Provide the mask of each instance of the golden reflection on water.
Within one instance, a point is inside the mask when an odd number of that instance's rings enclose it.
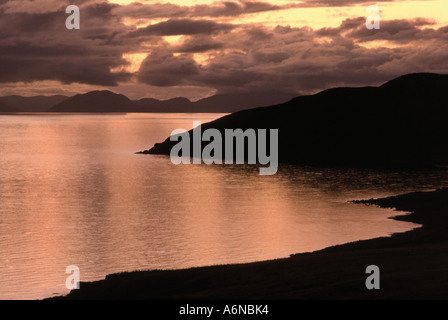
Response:
[[[406,177],[415,184],[400,182],[391,190],[386,183],[371,184],[373,180],[382,182],[380,173],[326,171],[319,169],[292,167],[282,168],[276,176],[259,176],[257,168],[241,166],[171,165],[169,157],[133,154],[163,140],[176,128],[191,129],[194,120],[208,121],[222,115],[186,114],[141,114],[124,115],[16,116],[0,116],[0,299],[32,299],[67,293],[65,267],[76,264],[80,269],[82,281],[98,280],[110,273],[143,269],[171,269],[207,265],[245,262],[285,257],[292,253],[311,251],[337,244],[408,230],[416,225],[386,219],[392,211],[350,204],[346,200],[388,195],[410,188],[428,187],[428,177]]]

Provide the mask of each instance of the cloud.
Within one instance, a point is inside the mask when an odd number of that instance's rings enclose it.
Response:
[[[296,5],[299,7],[309,8],[312,7],[346,7],[360,5],[372,5],[384,3],[407,1],[407,2],[418,1],[423,1],[421,0],[378,0],[374,1],[368,0],[302,0],[300,4]],[[431,0],[422,0],[425,1],[433,1]]]
[[[224,43],[216,40],[211,37],[207,35],[200,35],[198,36],[190,37],[187,39],[180,45],[174,48],[173,51],[183,53],[201,53],[212,50],[219,50],[224,48]]]
[[[61,10],[69,5],[68,1],[46,0],[33,1],[29,0],[17,0],[11,1],[5,0],[7,1],[0,1],[0,10],[7,14],[22,13],[34,14],[38,14]]]
[[[126,5],[118,6],[114,7],[112,11],[115,14],[122,17],[128,17],[136,19],[150,19],[173,18],[214,18],[237,17],[258,13],[286,10],[294,8],[336,7],[342,7],[389,2],[410,1],[420,1],[418,0],[379,0],[373,3],[371,0],[320,0],[284,1],[286,4],[273,4],[268,1],[242,0],[237,1],[216,1],[210,4],[201,4],[184,6],[172,3],[141,3],[137,1]],[[422,0],[426,2],[432,0]]]
[[[119,73],[110,73],[110,65],[117,64],[114,58],[106,59],[99,57],[95,58],[91,57],[88,59],[69,57],[65,60],[62,55],[58,55],[56,59],[51,59],[52,55],[40,56],[42,52],[56,52],[51,48],[36,48],[36,51],[31,51],[31,55],[26,56],[21,55],[19,59],[15,57],[0,57],[0,68],[2,71],[0,74],[0,82],[30,82],[38,80],[57,80],[63,83],[70,83],[74,82],[110,86],[115,86],[118,82],[129,80],[131,75],[123,72]]]
[[[48,1],[49,12],[31,13],[36,3],[32,1],[12,1],[4,3],[3,8],[4,12],[0,20],[0,36],[2,40],[0,46],[0,82],[30,82],[40,80],[56,80],[66,83],[78,82],[90,84],[111,86],[130,79],[132,75],[125,72],[111,72],[112,68],[117,68],[127,63],[123,58],[123,53],[139,44],[123,37],[130,29],[121,23],[118,18],[110,14],[112,6],[102,3],[77,2],[83,5],[81,24],[81,30],[66,30],[65,21],[68,16],[65,12],[65,7],[60,7],[60,1]],[[23,4],[24,8],[17,5]]]
[[[333,28],[322,28],[315,33],[320,36],[335,37],[340,36],[343,32],[346,38],[355,40],[360,43],[365,42],[383,40],[394,42],[398,44],[409,44],[413,42],[425,42],[432,39],[447,39],[448,33],[447,27],[436,29],[430,28],[437,24],[434,20],[420,18],[408,19],[382,20],[380,29],[374,29],[370,30],[365,27],[365,18],[359,17],[360,18],[347,19],[343,21],[339,27]]]
[[[397,20],[382,21],[380,29],[367,30],[362,23],[361,24],[352,29],[347,36],[355,38],[362,42],[377,40],[386,40],[398,43],[407,43],[416,41],[420,41],[432,38],[443,36],[444,30],[424,29],[421,27],[427,27],[435,25],[435,22],[427,19],[416,18],[407,20],[403,19]]]
[[[151,25],[144,28],[141,28],[128,34],[128,36],[132,37],[147,36],[161,36],[184,35],[209,34],[216,33],[222,31],[228,31],[234,28],[234,26],[230,24],[225,24],[214,22],[215,21],[203,20],[177,19],[170,19],[170,20]]]
[[[259,25],[241,25],[229,32],[210,37],[200,38],[192,37],[181,45],[167,45],[164,49],[166,54],[171,54],[203,52],[208,49],[214,51],[205,65],[201,65],[196,62],[193,55],[170,56],[166,61],[154,61],[143,64],[139,72],[139,80],[154,85],[177,85],[186,84],[214,88],[221,92],[250,91],[271,90],[313,92],[334,86],[345,85],[375,85],[405,73],[426,71],[448,73],[448,63],[446,59],[448,27],[432,29],[433,21],[423,19],[382,21],[382,30],[375,31],[365,29],[365,17],[344,20],[338,28],[326,28],[315,30],[307,27],[293,28],[286,26],[278,26],[272,29]],[[418,46],[366,47],[362,43],[372,41],[385,40],[402,43],[418,42]],[[201,47],[200,43],[219,44],[216,48]],[[165,79],[168,74],[174,74],[176,79],[173,83]],[[188,43],[190,50],[184,50]],[[191,44],[198,44],[197,49]]]
[[[132,3],[127,5],[114,8],[113,13],[123,17],[142,18],[150,19],[159,18],[196,18],[200,17],[205,18],[232,17],[236,17],[244,15],[263,12],[283,10],[299,6],[293,3],[282,5],[275,5],[268,2],[256,1],[247,1],[241,0],[239,1],[216,1],[215,3],[208,5],[201,4],[192,6],[182,6],[177,4],[167,3],[162,3],[144,4],[137,2]]]
[[[190,84],[192,78],[200,73],[198,64],[194,60],[191,55],[186,54],[175,56],[174,55],[156,51],[149,55],[142,64],[139,76],[139,81],[155,86],[171,86],[186,85]]]
[[[422,71],[448,73],[448,27],[436,28],[434,21],[420,18],[408,19],[381,20],[381,30],[368,30],[365,26],[365,17],[346,18],[338,27],[315,29],[306,26],[294,27],[283,24],[274,27],[266,26],[261,23],[250,23],[241,18],[232,23],[233,18],[258,12],[276,11],[298,6],[363,5],[366,1],[350,1],[308,0],[281,5],[260,1],[228,1],[205,5],[186,6],[164,3],[118,5],[99,0],[74,1],[81,9],[81,30],[66,30],[65,25],[65,6],[72,1],[42,0],[42,6],[37,7],[37,1],[26,0],[0,1],[0,83],[44,81],[58,81],[62,83],[79,83],[100,86],[129,86],[133,81],[172,92],[182,87],[190,87],[201,92],[282,91],[310,93],[336,85],[374,85],[405,73]],[[130,62],[124,57],[137,53],[143,61],[140,67],[125,68]],[[134,20],[150,19],[158,19],[145,27],[137,28]],[[178,36],[178,42],[169,44],[167,36]],[[375,45],[379,41],[387,42],[384,46]]]

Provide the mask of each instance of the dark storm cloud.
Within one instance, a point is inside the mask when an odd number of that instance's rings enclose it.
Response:
[[[167,86],[188,85],[191,79],[200,73],[199,68],[197,64],[191,55],[183,55],[175,56],[172,54],[167,54],[156,52],[154,52],[146,58],[141,67],[142,73],[140,71],[139,80],[145,83],[156,86]]]
[[[234,28],[234,26],[230,24],[223,24],[208,20],[200,20],[178,19],[170,19],[170,20],[148,26],[129,33],[129,37],[136,37],[149,35],[150,36],[161,36],[184,35],[207,34],[212,34],[221,31],[228,31]]]
[[[124,72],[112,73],[110,69],[119,67],[127,63],[122,58],[122,53],[138,44],[121,37],[130,30],[120,23],[119,18],[110,14],[113,5],[105,3],[95,3],[84,1],[74,1],[81,6],[81,30],[66,30],[65,21],[68,16],[65,12],[65,8],[68,2],[63,1],[53,2],[49,0],[45,2],[51,11],[33,13],[33,9],[43,10],[42,7],[34,7],[37,3],[31,2],[6,2],[0,21],[0,36],[2,40],[0,44],[0,82],[16,82],[21,81],[28,82],[42,80],[57,80],[63,83],[70,83],[75,82],[99,85],[115,85],[120,81],[126,81],[130,79],[131,75]]]
[[[104,18],[106,14],[112,16],[112,10],[115,8],[119,7],[119,5],[103,2],[101,3],[94,3],[90,6],[86,6],[83,10],[83,14],[86,14],[91,17],[99,16]]]
[[[57,80],[63,83],[70,83],[77,82],[81,83],[102,85],[109,86],[114,86],[119,81],[125,81],[129,79],[129,75],[124,73],[114,74],[110,74],[109,69],[111,62],[100,58],[88,61],[84,59],[76,60],[72,60],[65,62],[61,60],[57,61],[52,61],[42,58],[33,58],[20,60],[8,58],[0,58],[0,67],[3,71],[0,75],[0,82],[18,82],[20,81],[27,82],[39,80]]]
[[[249,25],[238,26],[233,32],[224,33],[204,41],[218,41],[222,47],[221,51],[214,52],[207,64],[199,64],[190,56],[173,56],[164,61],[146,61],[139,72],[139,80],[154,85],[174,85],[185,84],[215,88],[220,92],[229,92],[238,91],[242,88],[249,91],[272,90],[312,92],[333,86],[352,85],[376,85],[396,76],[407,73],[428,71],[442,73],[448,72],[448,44],[447,40],[448,27],[432,29],[432,21],[423,19],[382,21],[382,28],[366,34],[365,17],[344,20],[339,27],[314,30],[308,27],[296,28],[285,26],[279,26],[273,29],[261,26]],[[387,40],[393,42],[418,42],[419,46],[365,47],[360,44],[374,40]],[[181,46],[171,46],[167,45],[164,52],[175,54],[183,51]],[[175,75],[176,80],[172,83],[160,80],[165,78],[167,73]],[[202,52],[202,47],[196,51],[192,49],[187,52]],[[184,72],[176,71],[182,64]]]
[[[65,26],[65,17],[59,12],[51,12],[49,13],[38,13],[34,14],[28,13],[3,14],[0,20],[0,27],[6,32],[19,36],[30,33],[45,32],[51,30],[55,30],[61,22]]]
[[[218,88],[227,87],[240,87],[249,84],[263,75],[253,71],[228,67],[227,64],[215,63],[206,67],[201,67],[189,54],[176,55],[165,55],[151,54],[142,64],[139,74],[139,80],[145,83],[155,86],[171,86],[186,85],[209,86]],[[230,58],[234,58],[230,53]]]
[[[239,1],[217,2],[212,5],[181,6],[172,4],[142,4],[118,5],[96,0],[74,1],[81,8],[81,30],[68,31],[65,27],[65,7],[72,1],[44,0],[38,2],[17,0],[8,2],[0,0],[0,83],[42,80],[57,80],[63,83],[75,82],[108,86],[128,81],[133,77],[142,83],[163,87],[196,86],[215,89],[220,92],[273,90],[311,92],[336,85],[373,85],[405,73],[422,71],[448,73],[448,27],[436,28],[432,21],[423,19],[399,20],[381,20],[381,30],[368,30],[365,26],[365,17],[346,19],[338,27],[313,30],[305,26],[298,28],[282,25],[268,27],[261,24],[228,24],[215,17],[235,17],[250,13],[279,10],[294,6],[339,5],[359,4],[366,1],[322,1],[312,0],[279,6],[260,1]],[[137,73],[119,72],[128,62],[122,58],[124,53],[143,53],[148,54]],[[124,18],[158,18],[157,23],[138,29],[130,23],[124,24]],[[387,47],[366,47],[370,42],[377,40],[387,41],[394,45]],[[180,43],[169,44],[163,37],[181,35]],[[159,18],[169,18],[163,22]]]
[[[384,40],[393,41],[399,43],[405,43],[415,41],[413,40],[419,41],[423,39],[436,38],[443,34],[443,30],[426,29],[422,28],[432,26],[436,22],[425,19],[413,19],[409,20],[392,20],[383,22],[380,29],[372,32],[366,32],[367,29],[360,25],[352,30],[347,36],[355,38],[361,41]]]
[[[184,53],[200,53],[212,50],[224,49],[224,43],[217,41],[212,38],[208,36],[199,35],[200,36],[191,37],[175,48],[174,51]]]
[[[421,18],[388,20],[381,21],[381,25],[380,29],[374,29],[370,30],[365,27],[365,18],[359,17],[361,18],[348,19],[344,20],[340,26],[336,28],[324,28],[316,31],[316,34],[320,36],[335,37],[346,31],[345,36],[350,39],[353,39],[359,42],[365,42],[379,40],[385,40],[403,44],[415,41],[425,41],[431,39],[442,39],[447,37],[447,28],[432,29],[431,27],[435,25],[435,21]]]
[[[143,4],[136,2],[125,6],[121,6],[114,9],[114,13],[118,15],[136,18],[173,18],[186,17],[190,18],[201,17],[210,17],[214,18],[221,17],[235,17],[247,14],[270,11],[282,10],[297,6],[297,4],[275,5],[266,2],[256,1],[216,1],[215,3],[208,5],[180,6],[180,5],[168,3]]]

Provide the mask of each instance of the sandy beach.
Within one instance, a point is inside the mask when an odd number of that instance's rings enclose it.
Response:
[[[243,264],[203,267],[171,271],[142,271],[109,275],[105,280],[81,284],[81,289],[72,291],[69,295],[53,299],[280,299],[448,299],[448,277],[446,270],[448,263],[448,216],[446,212],[448,205],[448,188],[430,192],[418,192],[386,198],[357,201],[369,205],[376,205],[411,213],[406,215],[400,215],[393,218],[417,223],[423,226],[410,231],[386,237],[360,241],[332,247],[315,252],[292,255],[290,258]],[[377,290],[366,290],[365,281],[368,275],[364,271],[368,265],[377,265],[380,269],[381,288]]]

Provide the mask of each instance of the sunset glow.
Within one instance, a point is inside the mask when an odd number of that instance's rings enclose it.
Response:
[[[300,301],[448,299],[447,273],[448,229],[448,111],[446,97],[448,85],[448,0],[0,0],[0,299],[145,300],[145,312],[155,318],[242,316],[268,316],[273,319],[297,318],[304,314]]]
[[[230,92],[237,90],[255,91],[273,89],[296,93],[311,93],[339,84],[351,85],[355,84],[377,85],[392,77],[411,72],[427,72],[446,73],[448,69],[446,56],[447,48],[448,2],[443,0],[399,1],[351,1],[307,0],[299,1],[277,0],[256,1],[238,0],[228,2],[214,1],[136,1],[131,0],[91,1],[81,6],[81,29],[77,31],[65,30],[63,22],[66,16],[64,9],[68,3],[47,0],[38,7],[28,0],[0,3],[0,12],[4,17],[0,22],[0,28],[7,35],[3,41],[5,48],[0,54],[0,63],[12,68],[17,62],[16,70],[28,64],[28,70],[1,75],[0,81],[4,84],[0,90],[1,95],[35,92],[44,86],[49,90],[44,94],[54,94],[66,92],[85,92],[98,87],[129,95],[134,98],[161,96],[168,98],[178,96],[192,97],[188,88],[197,88],[196,92]],[[380,8],[381,30],[367,30],[365,26],[367,5],[376,4]],[[19,17],[25,15],[39,14],[39,19],[48,16],[41,26],[26,33],[26,20]],[[441,63],[430,65],[421,60],[412,62],[416,50]],[[74,50],[73,57],[69,57],[73,69],[60,70],[70,55],[70,50]],[[49,72],[40,71],[42,64],[44,60]],[[362,69],[357,61],[370,61]],[[20,58],[11,52],[17,52],[27,55]],[[61,47],[71,47],[61,55]],[[41,56],[39,52],[50,52],[49,56]],[[128,88],[131,83],[136,85],[131,92]],[[320,81],[306,81],[310,76]],[[55,21],[54,16],[59,14],[61,21]],[[370,70],[366,77],[361,70]],[[49,82],[58,84],[54,87],[48,86]],[[9,19],[14,19],[14,23],[7,25]],[[166,74],[172,74],[168,82]],[[39,29],[46,32],[35,33]]]

